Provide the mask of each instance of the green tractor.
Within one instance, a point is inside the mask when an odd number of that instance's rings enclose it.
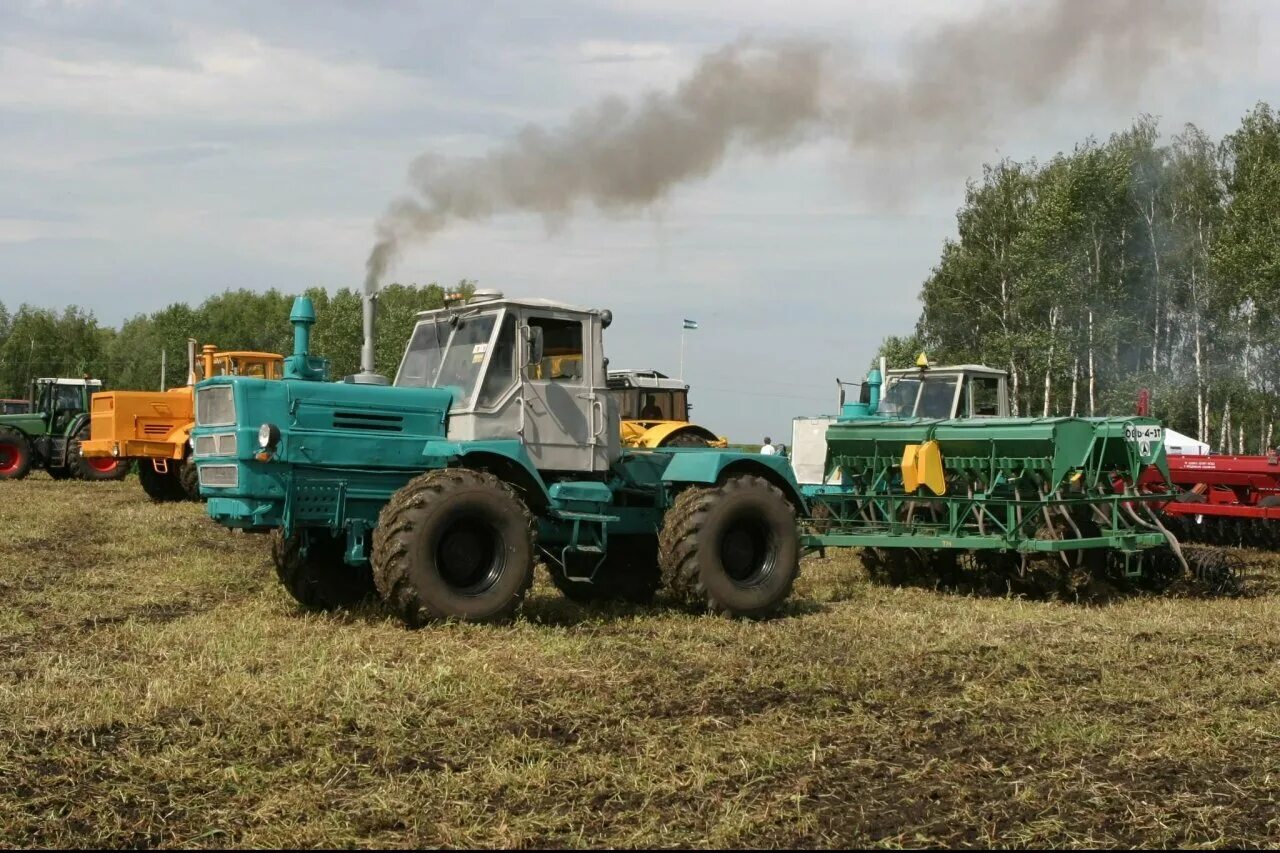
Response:
[[[288,592],[305,606],[327,610],[377,595],[389,610],[411,625],[446,619],[487,622],[509,618],[524,601],[537,561],[545,564],[555,585],[572,600],[620,599],[644,602],[662,585],[690,605],[733,616],[760,617],[776,612],[788,597],[799,570],[801,496],[784,458],[710,448],[622,449],[618,409],[607,385],[603,341],[612,314],[538,299],[510,299],[491,291],[476,291],[467,301],[420,314],[394,382],[372,372],[373,302],[366,300],[362,373],[330,383],[327,360],[309,355],[310,326],[316,321],[310,301],[299,297],[293,311],[295,345],[282,382],[231,376],[210,377],[196,385],[194,444],[201,493],[212,519],[233,528],[271,533],[277,575]]]
[[[90,431],[89,414],[91,395],[103,389],[100,379],[41,378],[32,381],[29,410],[23,413],[0,415],[0,480],[18,480],[26,477],[33,468],[43,468],[55,479],[120,480],[128,474],[129,462],[115,459],[89,458],[81,454],[81,443],[88,440]]]

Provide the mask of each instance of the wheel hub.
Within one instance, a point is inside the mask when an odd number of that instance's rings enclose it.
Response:
[[[465,594],[477,594],[490,587],[501,573],[503,552],[500,535],[491,525],[479,519],[465,518],[452,523],[437,546],[436,561],[440,574],[448,585]]]
[[[753,585],[759,582],[772,570],[773,558],[767,533],[761,524],[754,519],[742,518],[731,523],[722,538],[720,548],[720,557],[727,573],[733,581],[746,585]]]
[[[0,472],[5,473],[11,472],[17,468],[19,460],[19,455],[13,447],[6,445],[0,447]]]

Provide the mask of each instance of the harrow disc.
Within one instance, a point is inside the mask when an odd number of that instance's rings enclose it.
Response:
[[[1242,576],[1243,562],[1237,555],[1221,550],[1198,547],[1184,548],[1184,553],[1195,582],[1208,594],[1216,596],[1235,596],[1243,593],[1243,581]]]

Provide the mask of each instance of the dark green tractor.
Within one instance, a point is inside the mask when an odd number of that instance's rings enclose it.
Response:
[[[127,476],[130,462],[111,458],[87,458],[80,453],[81,443],[90,437],[90,397],[102,388],[101,380],[92,379],[42,378],[32,381],[29,412],[0,415],[0,480],[23,479],[34,468],[43,468],[55,479],[118,480]]]

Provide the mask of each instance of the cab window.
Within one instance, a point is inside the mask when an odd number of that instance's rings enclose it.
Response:
[[[916,410],[916,417],[933,418],[948,418],[952,416],[952,407],[955,397],[956,384],[959,378],[926,378],[921,387],[921,391]]]
[[[493,348],[488,369],[482,382],[477,401],[478,406],[486,407],[497,404],[509,389],[515,384],[515,357],[516,337],[514,316],[508,313],[502,324]]]
[[[969,391],[972,407],[972,415],[978,417],[999,416],[999,379],[995,377],[974,377],[969,380]]]
[[[542,360],[527,367],[528,378],[575,384],[582,384],[583,360],[583,327],[580,321],[533,317],[528,322],[530,329],[541,329],[543,341]]]

